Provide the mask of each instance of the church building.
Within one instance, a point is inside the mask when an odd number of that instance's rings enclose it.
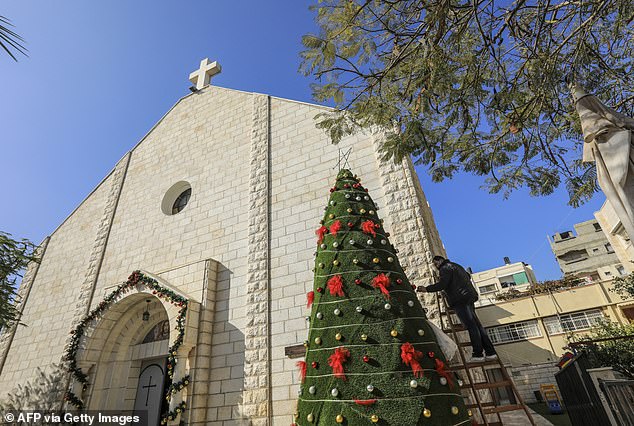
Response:
[[[338,145],[331,144],[326,134],[315,126],[315,115],[327,109],[321,106],[210,85],[211,78],[220,72],[220,65],[205,59],[190,76],[193,86],[113,168],[75,210],[39,245],[40,264],[30,264],[19,289],[21,323],[3,331],[0,342],[0,399],[11,390],[35,377],[36,369],[62,364],[69,368],[65,407],[93,411],[119,411],[146,410],[151,425],[166,424],[207,425],[280,425],[292,423],[299,380],[294,356],[308,334],[306,293],[312,286],[317,228],[338,170],[345,165],[358,175],[375,200],[410,281],[421,286],[432,280],[431,257],[444,252],[430,209],[409,158],[398,164],[380,159],[381,134],[366,133],[347,137]]]

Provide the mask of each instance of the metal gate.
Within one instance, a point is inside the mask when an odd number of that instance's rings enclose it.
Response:
[[[584,352],[574,358],[560,371],[555,376],[564,403],[572,424],[576,426],[609,426],[610,423],[597,392],[589,375],[586,370],[592,368]]]
[[[634,426],[634,380],[599,380],[600,386],[606,397],[611,410],[613,414],[620,426]]]

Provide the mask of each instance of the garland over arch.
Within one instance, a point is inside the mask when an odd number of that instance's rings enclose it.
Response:
[[[172,384],[165,390],[165,398],[169,403],[175,393],[185,388],[190,382],[190,375],[183,376],[178,382],[174,382],[174,368],[177,362],[176,356],[178,349],[182,345],[185,331],[185,318],[187,310],[188,300],[184,297],[167,288],[159,285],[158,281],[145,275],[137,270],[132,273],[125,282],[117,286],[115,290],[109,294],[79,322],[75,329],[70,332],[71,336],[63,358],[66,369],[70,372],[73,379],[82,384],[82,389],[86,390],[90,384],[87,376],[77,364],[77,354],[81,340],[86,331],[86,327],[93,321],[97,319],[118,300],[120,296],[130,291],[138,285],[143,285],[151,289],[153,295],[181,308],[176,319],[176,331],[179,333],[168,350],[167,369],[168,376],[172,379]],[[186,408],[186,401],[180,401],[175,408],[164,415],[161,420],[161,424],[165,424],[176,419]],[[70,389],[65,393],[64,400],[80,410],[84,408],[84,402]]]

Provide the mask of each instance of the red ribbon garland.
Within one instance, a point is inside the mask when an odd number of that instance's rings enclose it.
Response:
[[[376,227],[375,223],[371,220],[366,220],[368,221],[363,222],[361,226],[362,231],[367,234],[371,234],[374,237],[376,237],[376,233],[375,229]]]
[[[412,344],[406,341],[401,347],[401,358],[404,364],[411,367],[415,377],[419,378],[423,376],[423,370],[419,362],[423,357],[423,353],[416,350]]]
[[[445,377],[445,378],[450,386],[453,386],[453,381],[452,374],[450,371],[446,370],[446,366],[443,361],[437,358],[435,359],[436,367],[436,372],[437,372],[439,376]]]
[[[328,229],[324,226],[322,226],[315,231],[315,232],[318,237],[318,244],[321,244],[323,240],[325,235],[328,231]]]
[[[328,280],[327,284],[329,291],[332,296],[337,296],[341,297],[345,296],[343,289],[343,281],[341,276],[339,275],[335,275]]]
[[[334,376],[343,380],[346,380],[345,372],[342,364],[348,360],[350,356],[350,352],[346,349],[341,347],[335,349],[335,351],[328,359],[328,363],[332,368]]]
[[[365,406],[369,406],[375,404],[377,401],[377,399],[360,400],[356,399],[353,401],[358,405]]]
[[[336,236],[339,230],[341,229],[342,225],[340,221],[338,220],[337,220],[331,224],[329,231],[333,236]]]
[[[372,281],[372,286],[375,288],[379,288],[381,292],[385,295],[387,299],[390,299],[390,294],[388,288],[390,285],[390,280],[388,276],[384,274],[380,274],[376,276],[375,276]]]

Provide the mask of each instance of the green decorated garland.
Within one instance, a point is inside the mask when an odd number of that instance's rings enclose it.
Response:
[[[143,274],[139,271],[134,271],[125,282],[119,285],[79,322],[75,329],[70,332],[71,336],[64,356],[65,366],[75,380],[82,384],[82,389],[85,390],[89,387],[88,376],[78,367],[76,358],[81,339],[85,334],[86,326],[99,317],[121,296],[139,284],[143,284],[151,289],[153,295],[180,307],[176,320],[178,335],[168,350],[167,371],[169,376],[172,380],[177,361],[176,354],[183,341],[185,329],[185,319],[188,303],[187,299],[171,290],[161,286],[156,280]],[[190,376],[188,375],[169,386],[166,391],[166,400],[171,400],[172,394],[182,390],[190,381]],[[175,409],[167,413],[162,417],[161,424],[165,424],[174,419],[185,410],[186,404],[183,400]],[[72,390],[67,390],[63,399],[80,410],[84,408],[84,403]]]

